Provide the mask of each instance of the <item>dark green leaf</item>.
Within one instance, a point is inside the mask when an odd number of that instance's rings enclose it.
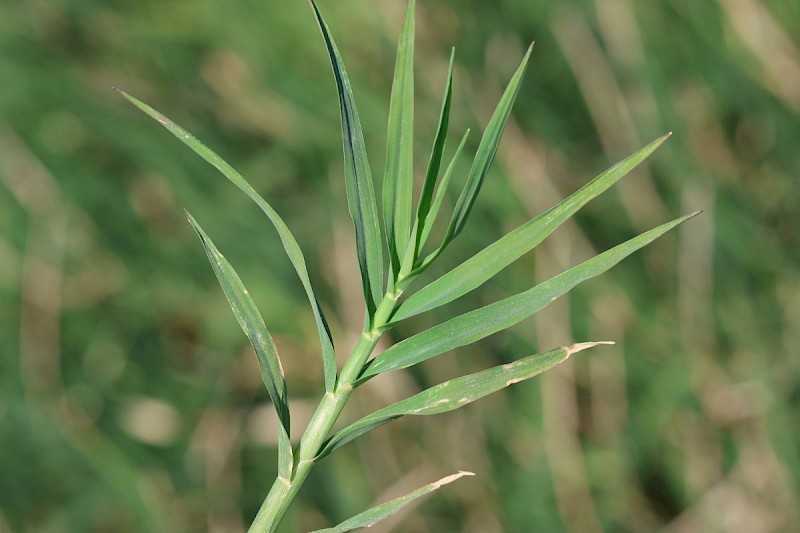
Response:
[[[368,314],[372,316],[383,293],[383,248],[373,184],[360,121],[352,92],[352,88],[339,52],[315,2],[311,0],[326,46],[332,66],[339,97],[342,125],[345,166],[345,177],[349,209],[355,227],[356,243],[363,288]]]

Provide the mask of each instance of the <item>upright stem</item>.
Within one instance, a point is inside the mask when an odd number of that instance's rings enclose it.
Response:
[[[273,484],[248,532],[253,533],[273,533],[313,467],[314,461],[345,405],[353,389],[353,385],[373,350],[400,296],[400,292],[393,292],[385,295],[376,311],[370,327],[363,332],[342,370],[334,390],[324,395],[304,432],[295,455],[295,466],[290,480],[278,477]]]

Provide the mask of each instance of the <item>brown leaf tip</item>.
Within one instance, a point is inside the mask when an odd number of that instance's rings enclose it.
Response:
[[[472,472],[466,471],[459,471],[459,472],[445,477],[435,482],[431,483],[431,486],[434,490],[453,482],[463,477],[468,476],[475,476],[476,474]]]
[[[598,342],[593,342],[577,343],[570,346],[564,347],[568,358],[574,354],[578,353],[582,351],[599,345],[613,345],[616,343],[612,341],[600,341]]]

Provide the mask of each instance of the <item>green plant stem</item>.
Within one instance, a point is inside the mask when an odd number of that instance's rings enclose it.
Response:
[[[295,455],[295,466],[290,480],[278,477],[273,484],[248,532],[253,533],[270,533],[274,532],[309,474],[319,452],[352,393],[354,384],[377,343],[400,296],[400,292],[390,292],[385,295],[377,309],[369,327],[362,334],[342,370],[334,390],[324,395],[303,434]]]

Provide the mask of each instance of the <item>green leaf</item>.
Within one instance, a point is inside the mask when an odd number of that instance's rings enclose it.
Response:
[[[158,122],[182,142],[219,171],[259,206],[276,228],[285,250],[300,279],[310,303],[314,314],[321,345],[326,387],[328,391],[332,390],[335,383],[337,370],[332,337],[322,309],[314,294],[308,273],[304,256],[296,240],[283,220],[278,214],[233,167],[191,134],[156,110],[121,90],[115,89],[135,106]]]
[[[527,51],[517,70],[510,81],[490,121],[485,130],[465,186],[458,200],[448,229],[442,244],[442,249],[457,236],[463,228],[486,175],[494,159],[503,132],[519,90],[533,46],[532,44]]]
[[[419,200],[416,218],[414,240],[415,238],[413,261],[416,261],[427,238],[433,223],[428,224],[429,214],[431,215],[431,223],[435,220],[437,212],[432,212],[432,203],[434,199],[434,191],[443,157],[447,135],[452,97],[452,86],[455,49],[452,49],[450,58],[445,91],[435,138],[428,167]]]
[[[649,144],[604,172],[562,202],[509,233],[454,269],[412,295],[400,304],[392,318],[393,321],[399,321],[450,302],[475,289],[536,246],[587,203],[604,192],[632,170],[653,153],[672,134],[667,134]]]
[[[461,471],[424,486],[406,495],[376,506],[353,517],[332,528],[321,529],[311,533],[343,533],[361,528],[369,528],[386,518],[394,514],[407,505],[420,498],[432,492],[465,476],[475,476],[472,472]]]
[[[368,315],[372,316],[382,295],[383,265],[383,248],[373,184],[365,147],[361,125],[355,104],[351,86],[338,50],[315,2],[310,0],[319,24],[331,62],[339,97],[342,125],[345,166],[345,177],[349,209],[354,223],[358,258]]]
[[[413,68],[415,23],[414,25],[415,0],[409,0],[398,48],[390,104],[388,128],[386,167],[383,186],[383,210],[392,272],[396,275],[400,269],[400,255],[407,249],[411,227],[411,217],[413,186],[413,136],[414,114],[414,75]]]
[[[422,229],[419,233],[420,243],[417,247],[421,248],[427,240],[439,213],[448,186],[467,140],[470,133],[469,128],[465,133],[442,178]],[[404,291],[440,254],[445,248],[440,246],[423,260],[412,264],[414,268],[398,282],[397,288]],[[407,267],[406,263],[419,259],[411,255],[418,250],[409,250],[404,261],[404,272]],[[414,227],[414,235],[418,233],[418,220]]]
[[[592,342],[578,344],[523,358],[511,363],[497,366],[475,373],[450,380],[425,390],[411,397],[381,409],[344,428],[333,435],[320,452],[320,458],[331,453],[340,447],[371,430],[405,415],[432,415],[455,410],[487,395],[514,384],[531,378],[566,360],[570,355],[599,344],[614,344],[607,342]]]
[[[250,341],[256,353],[263,381],[275,407],[280,421],[279,450],[279,463],[280,475],[286,479],[291,479],[292,451],[289,442],[290,420],[285,379],[276,347],[257,308],[237,273],[192,216],[187,211],[187,218],[198,235],[217,278],[240,326]]]
[[[408,367],[455,348],[470,344],[511,326],[539,311],[580,283],[603,273],[632,253],[646,245],[686,220],[698,213],[678,219],[653,229],[590,259],[526,291],[459,316],[407,339],[389,348],[365,365],[360,382],[379,373]]]
[[[447,189],[455,170],[456,165],[461,155],[470,133],[469,128],[462,138],[450,163],[447,168],[437,189],[431,208],[421,232],[420,241],[420,249],[426,243],[438,215]],[[415,270],[417,274],[424,270],[444,249],[441,245],[437,250],[432,253],[423,261],[419,265],[415,265]]]

